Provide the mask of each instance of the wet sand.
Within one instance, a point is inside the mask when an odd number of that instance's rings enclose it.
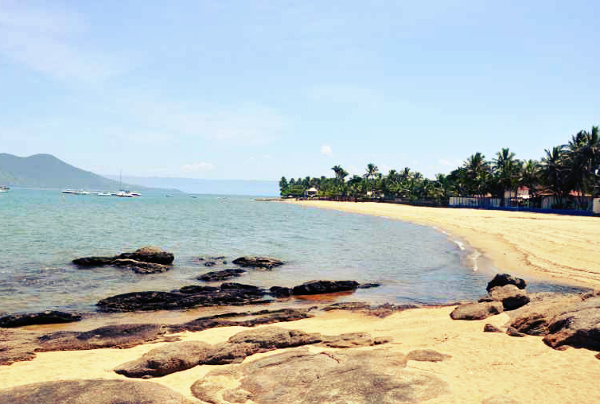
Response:
[[[294,201],[287,202],[309,207],[332,209],[352,213],[366,214],[411,222],[416,224],[435,227],[446,231],[463,239],[489,259],[499,271],[516,275],[529,276],[556,282],[596,288],[600,288],[600,218],[549,214],[454,208],[434,208],[382,203],[362,203],[319,201]]]

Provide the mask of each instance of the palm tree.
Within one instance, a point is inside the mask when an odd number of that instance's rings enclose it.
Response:
[[[565,166],[565,157],[564,146],[556,146],[551,150],[545,149],[546,156],[542,158],[540,174],[543,182],[550,192],[558,198],[561,205],[564,197],[568,195],[570,190],[567,183],[567,169]]]
[[[337,165],[331,168],[334,171],[336,178],[339,182],[343,182],[345,178],[348,174],[349,173],[340,166],[341,165]]]
[[[537,192],[537,187],[540,182],[540,166],[538,162],[530,159],[522,163],[521,172],[521,176],[519,181],[519,185],[527,187],[531,196],[536,198]]]
[[[371,163],[370,162],[367,166],[366,173],[364,176],[368,181],[369,177],[371,180],[371,195],[372,197],[373,189],[373,180],[379,171],[377,166]]]
[[[520,174],[520,170],[521,166],[519,160],[515,160],[515,153],[510,152],[509,148],[503,148],[499,153],[498,151],[497,156],[493,161],[493,172],[498,185],[502,193],[502,199],[505,200],[505,194],[507,190],[512,194],[512,190],[517,186]]]
[[[573,190],[578,191],[580,198],[580,205],[584,204],[583,200],[585,194],[592,193],[597,182],[597,171],[600,164],[600,140],[598,132],[598,127],[592,127],[592,132],[581,131],[574,135],[568,145],[565,155],[568,168],[568,178]]]
[[[463,164],[466,184],[472,194],[480,196],[484,196],[486,193],[487,183],[490,172],[489,164],[485,161],[485,157],[482,153],[478,152],[469,157]]]

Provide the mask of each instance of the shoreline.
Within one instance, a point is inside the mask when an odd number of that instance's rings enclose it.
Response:
[[[595,288],[600,288],[600,240],[597,236],[600,221],[593,217],[566,216],[526,212],[514,212],[460,208],[436,208],[372,202],[354,202],[311,201],[282,201],[298,206],[336,210],[348,213],[362,214],[383,217],[394,220],[399,220],[433,228],[464,240],[481,254],[481,259],[488,259],[501,272],[507,272],[517,276],[527,276],[573,286]]]

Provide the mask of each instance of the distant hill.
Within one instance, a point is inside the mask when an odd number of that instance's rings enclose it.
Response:
[[[49,154],[38,154],[27,157],[20,157],[9,154],[0,153],[0,184],[4,185],[41,188],[61,189],[66,188],[104,191],[119,191],[119,182],[72,166]],[[123,184],[123,188],[132,189],[131,185]]]
[[[231,195],[270,196],[279,196],[279,186],[277,181],[245,180],[217,180],[178,178],[152,177],[129,177],[123,177],[123,180],[129,183],[142,185],[147,187],[162,188],[175,188],[187,193],[204,194]],[[109,178],[119,178],[114,176],[106,176]]]

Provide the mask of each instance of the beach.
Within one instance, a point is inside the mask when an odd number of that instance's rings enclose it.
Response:
[[[531,276],[549,280],[593,288],[600,287],[600,219],[596,217],[573,216],[524,212],[455,208],[436,208],[371,202],[359,203],[324,201],[304,201],[287,202],[303,206],[338,210],[345,212],[372,215],[410,222],[421,225],[434,227],[463,239],[490,260],[500,272],[506,272],[516,275]]]
[[[364,332],[374,337],[388,337],[390,342],[379,346],[349,349],[366,351],[379,349],[406,354],[417,349],[430,349],[449,357],[441,362],[407,360],[406,371],[437,377],[449,386],[448,392],[423,402],[434,404],[480,404],[490,397],[501,396],[522,404],[544,402],[552,404],[600,402],[600,387],[596,384],[600,374],[599,360],[595,358],[596,352],[584,349],[555,350],[545,344],[539,336],[512,337],[504,333],[482,332],[487,323],[503,329],[510,319],[506,312],[478,321],[457,321],[449,318],[454,306],[409,309],[381,318],[363,313],[338,310],[314,313],[316,317],[270,325],[275,327],[329,335]],[[293,203],[308,207],[335,209],[346,212],[374,215],[430,226],[459,237],[490,259],[499,271],[544,278],[594,288],[600,284],[600,244],[597,239],[598,219],[594,218],[464,209],[439,209],[375,203],[341,203],[318,201],[301,201]],[[33,360],[0,367],[0,389],[38,382],[79,379],[108,379],[131,380],[112,371],[118,366],[169,342],[149,343],[126,349],[100,349],[81,351],[38,352]],[[240,365],[201,365],[165,376],[149,379],[180,393],[193,402],[202,402],[193,397],[190,386],[213,370],[233,368]],[[172,335],[183,341],[202,341],[211,344],[224,343],[230,336],[248,329],[241,327],[225,327],[196,332],[183,332]],[[247,364],[297,347],[250,355],[242,364]],[[346,349],[309,345],[309,352],[342,352]],[[53,326],[53,330],[69,329],[65,326]]]

